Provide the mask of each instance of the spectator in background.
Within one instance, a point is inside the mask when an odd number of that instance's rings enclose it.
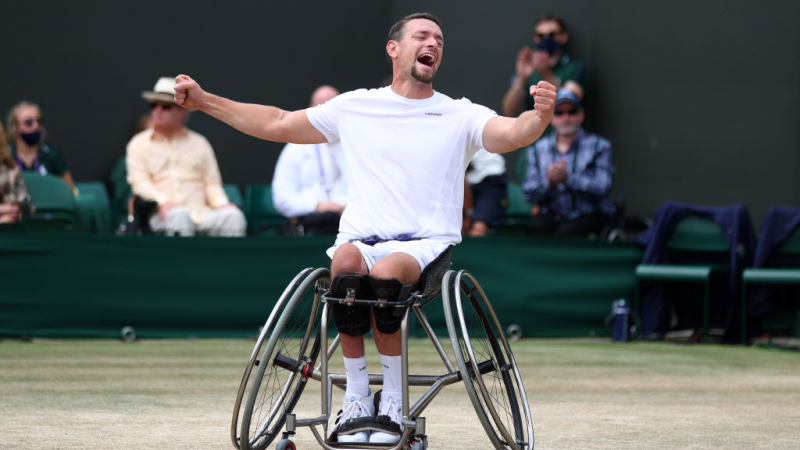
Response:
[[[0,139],[0,225],[19,222],[22,218],[24,213],[30,206],[30,198],[23,178],[15,160],[11,155],[7,144],[4,139]],[[3,126],[0,123],[0,137],[4,134]]]
[[[558,93],[554,115],[551,124],[556,132],[540,139],[527,149],[528,170],[522,187],[526,200],[533,205],[531,221],[527,233],[534,235],[585,236],[591,233],[599,234],[610,221],[615,209],[609,196],[614,172],[611,145],[605,138],[587,132],[581,128],[585,116],[580,99],[570,89],[562,88]]]
[[[242,212],[234,205],[230,203],[223,189],[220,173],[212,147],[203,136],[185,127],[188,110],[174,103],[174,77],[163,77],[158,80],[152,92],[143,92],[142,97],[150,103],[152,127],[137,134],[128,143],[126,156],[127,178],[135,196],[157,202],[157,211],[149,217],[150,228],[156,232],[164,232],[170,235],[194,236],[198,232],[205,235],[235,237],[244,236],[247,223]]]
[[[530,87],[543,80],[555,85],[557,89],[566,87],[567,82],[572,82],[572,88],[582,99],[583,87],[585,83],[586,72],[584,64],[571,58],[565,51],[565,47],[570,38],[564,20],[557,16],[548,14],[541,17],[535,22],[535,32],[533,36],[534,48],[524,47],[518,53],[516,63],[516,73],[511,85],[503,98],[502,105],[502,111],[504,115],[513,117],[519,115],[522,111],[533,109],[532,97],[528,94]]]
[[[489,152],[481,148],[475,155],[467,168],[465,180],[464,213],[463,229],[462,234],[475,237],[486,236],[490,230],[496,228],[505,214],[508,202],[505,160],[502,155]]]
[[[295,230],[301,235],[322,234],[320,233],[334,234],[338,232],[339,220],[346,204],[347,192],[347,166],[339,140],[330,143],[316,144],[296,144],[290,143],[285,146],[277,162],[272,183],[272,192],[274,205],[279,212],[290,219]],[[311,99],[310,107],[320,105],[340,94],[333,86],[323,85],[315,90]]]
[[[37,104],[24,101],[15,105],[9,112],[7,118],[7,139],[11,149],[11,154],[21,171],[32,171],[44,175],[49,174],[59,176],[75,191],[75,184],[71,173],[67,166],[63,156],[58,150],[45,143],[46,131],[41,109]]]

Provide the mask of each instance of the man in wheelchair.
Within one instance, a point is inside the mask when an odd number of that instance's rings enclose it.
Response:
[[[536,107],[515,118],[497,116],[493,111],[464,99],[455,100],[432,89],[432,82],[443,56],[443,36],[438,19],[429,13],[415,13],[400,20],[390,29],[386,50],[393,72],[392,84],[385,88],[347,92],[319,106],[292,112],[273,107],[235,102],[204,91],[197,82],[185,75],[176,77],[175,100],[180,106],[203,111],[247,134],[275,142],[322,143],[340,139],[350,169],[347,206],[342,216],[337,240],[327,253],[332,259],[331,297],[350,295],[378,299],[396,299],[416,286],[424,268],[451,245],[460,243],[465,169],[475,153],[482,147],[497,154],[528,146],[541,135],[552,118],[556,96],[555,87],[545,81],[529,88]],[[400,439],[402,402],[401,383],[399,318],[388,308],[341,304],[334,306],[334,322],[340,334],[346,369],[346,391],[340,418],[334,429],[338,442],[396,443]],[[382,361],[384,385],[378,405],[374,405],[366,370],[364,336],[371,329]]]

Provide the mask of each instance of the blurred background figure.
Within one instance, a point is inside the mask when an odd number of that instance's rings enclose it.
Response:
[[[338,233],[339,219],[346,205],[347,191],[347,165],[339,140],[331,143],[300,145],[289,143],[283,149],[276,165],[272,183],[273,203],[279,212],[289,218],[296,234],[307,235],[328,233],[333,234]],[[312,95],[310,107],[322,104],[339,95],[339,91],[332,86],[324,85],[317,88]]]
[[[462,234],[475,237],[486,236],[490,230],[497,228],[505,214],[508,203],[507,185],[505,159],[502,155],[489,152],[481,148],[474,156],[467,169],[465,180],[464,220]]]
[[[605,226],[610,223],[615,207],[609,196],[615,171],[612,161],[611,143],[600,136],[586,132],[582,127],[585,115],[580,99],[569,89],[563,88],[559,91],[551,124],[556,132],[541,138],[527,149],[528,168],[522,187],[526,200],[533,205],[531,220],[528,229],[528,234],[582,237],[594,233],[599,235]]]
[[[540,17],[535,24],[535,29],[533,37],[534,47],[523,47],[518,53],[516,63],[516,73],[508,90],[503,98],[502,105],[503,115],[513,117],[526,110],[533,109],[533,97],[528,95],[530,87],[542,80],[548,81],[559,89],[566,86],[566,82],[573,82],[571,88],[582,98],[586,75],[585,65],[581,62],[574,60],[565,52],[565,47],[569,39],[566,23],[558,16],[550,14]]]
[[[23,101],[13,106],[8,114],[6,123],[7,133],[7,140],[11,149],[11,154],[21,171],[31,171],[44,175],[49,174],[59,176],[75,191],[75,184],[71,173],[60,151],[50,146],[45,142],[46,132],[41,108],[34,103]]]
[[[4,224],[16,223],[22,220],[24,214],[30,206],[30,197],[27,191],[25,183],[16,162],[10,153],[8,145],[4,139],[0,139],[0,230]],[[0,136],[4,135],[4,130],[2,124],[0,124]]]
[[[246,234],[246,220],[242,212],[230,202],[222,186],[222,181],[214,151],[205,137],[185,127],[188,111],[174,103],[174,77],[162,77],[157,82],[152,92],[142,92],[142,97],[149,102],[151,109],[151,127],[135,135],[128,144],[126,157],[127,177],[133,192],[139,198],[156,202],[155,211],[149,218],[149,224],[152,231],[172,235],[193,236],[197,233],[212,236],[238,237]]]

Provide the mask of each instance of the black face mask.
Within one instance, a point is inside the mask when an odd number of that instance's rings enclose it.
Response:
[[[542,51],[546,52],[551,56],[556,53],[560,50],[560,44],[551,37],[545,36],[541,38],[539,43],[537,47]]]
[[[38,144],[40,140],[42,135],[42,130],[38,130],[30,133],[21,133],[20,137],[29,145],[33,145]]]

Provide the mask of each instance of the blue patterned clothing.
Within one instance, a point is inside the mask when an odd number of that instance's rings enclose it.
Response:
[[[562,154],[556,149],[556,136],[555,132],[538,140],[526,150],[528,162],[525,179],[522,186],[524,195],[528,203],[540,205],[542,213],[554,213],[572,219],[584,214],[599,212],[612,215],[616,209],[609,196],[615,170],[612,161],[612,153],[610,141],[581,129],[571,147],[566,153]],[[554,187],[550,186],[547,179],[547,170],[556,161],[566,161],[568,176],[566,182]]]

